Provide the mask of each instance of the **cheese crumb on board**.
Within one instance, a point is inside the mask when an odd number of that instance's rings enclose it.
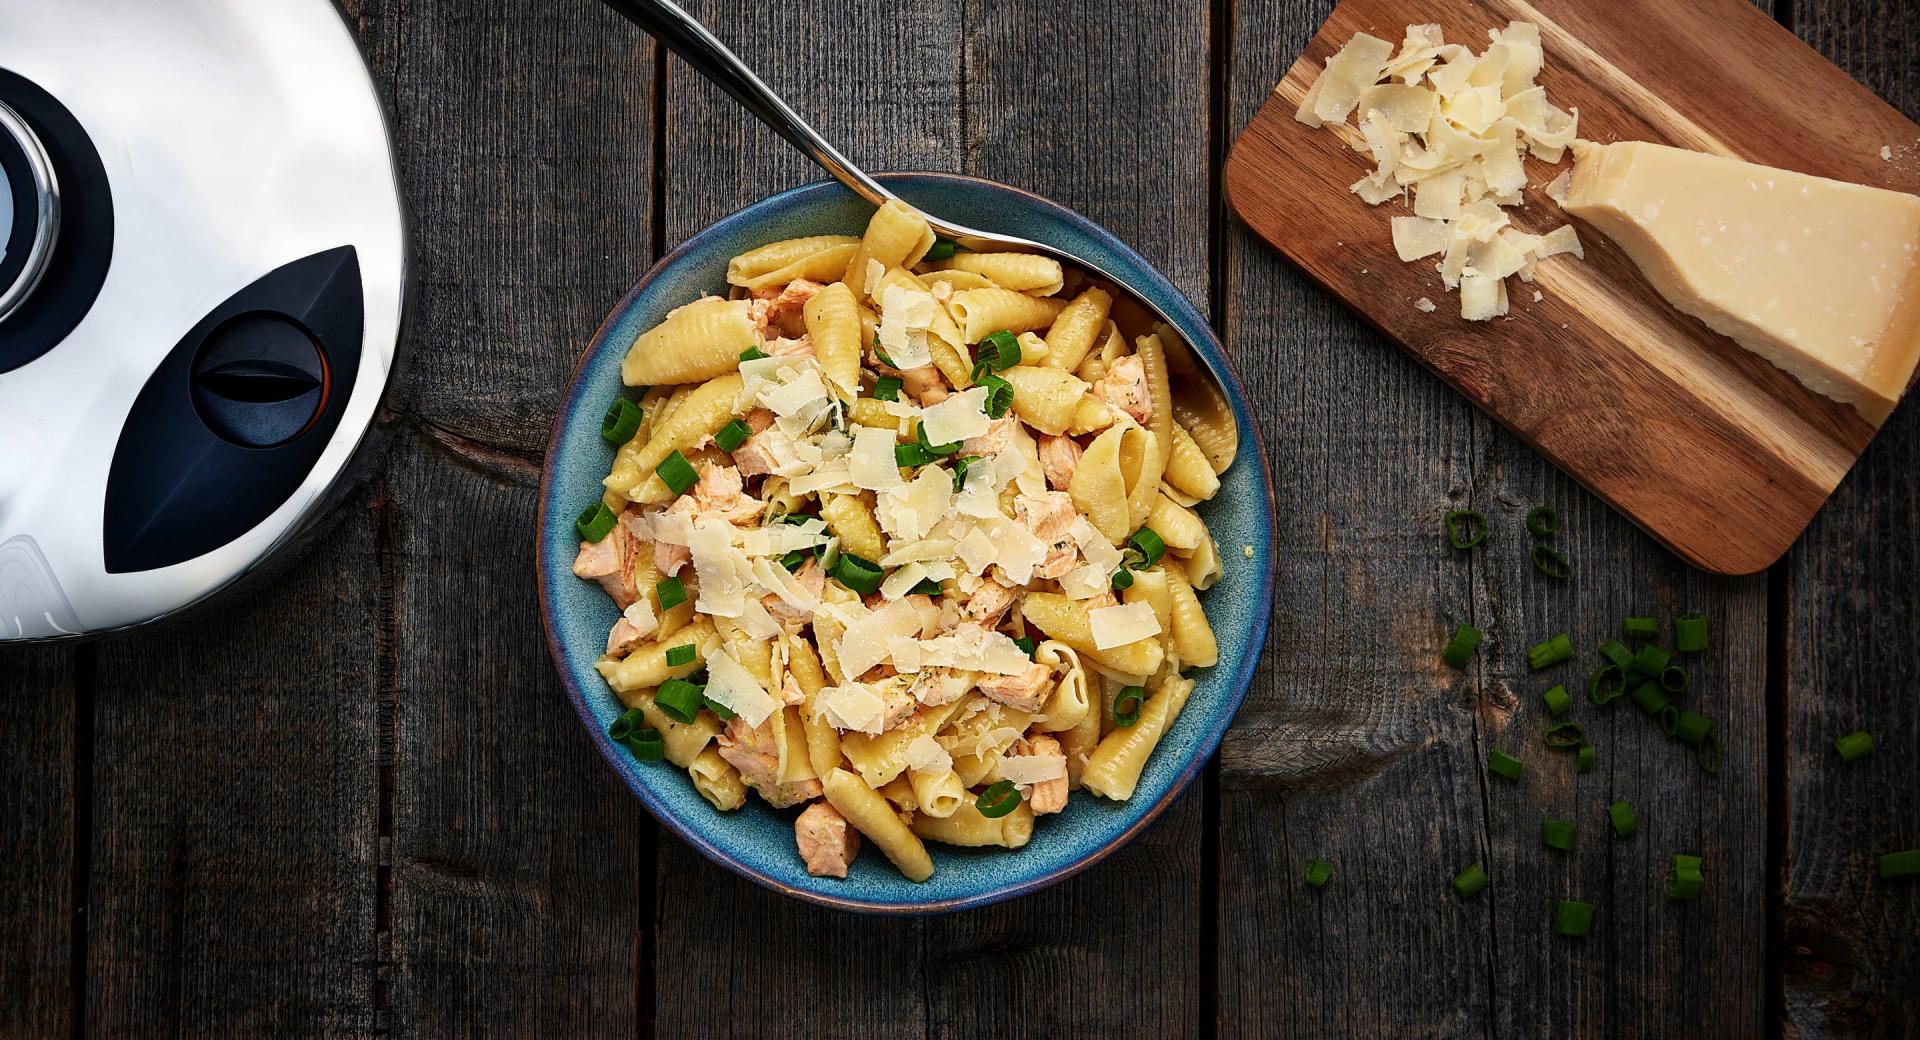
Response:
[[[1920,357],[1920,196],[1808,175],[1661,145],[1636,141],[1578,145],[1568,208],[1615,241],[1668,302],[1795,377],[1806,388],[1852,406],[1869,422],[1881,423],[1904,391]]]
[[[1428,297],[1420,297],[1414,303],[1414,308],[1424,313],[1431,313],[1437,310],[1436,306]]]
[[[1354,147],[1372,160],[1376,169],[1349,189],[1373,206],[1412,195],[1413,216],[1392,218],[1395,252],[1404,263],[1440,255],[1437,267],[1447,288],[1461,291],[1461,316],[1484,321],[1508,312],[1506,277],[1516,274],[1531,282],[1537,260],[1563,252],[1582,255],[1569,225],[1541,237],[1514,230],[1501,208],[1522,206],[1527,155],[1557,164],[1576,137],[1579,110],[1556,108],[1534,82],[1545,60],[1538,28],[1518,21],[1488,32],[1489,45],[1477,56],[1468,46],[1446,43],[1439,25],[1408,25],[1400,48],[1361,32],[1329,59],[1296,112],[1296,119],[1314,128],[1354,119],[1360,135]],[[1545,188],[1550,198],[1563,199],[1569,178],[1564,174]]]
[[[1890,162],[1893,160],[1893,152],[1890,145],[1883,145],[1879,150],[1879,156],[1883,161]]]

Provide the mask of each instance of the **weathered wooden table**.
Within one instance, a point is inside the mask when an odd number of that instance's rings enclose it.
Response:
[[[1920,844],[1917,584],[1920,580],[1920,410],[1901,410],[1790,556],[1765,576],[1723,581],[1690,570],[1553,470],[1244,235],[1223,212],[1216,174],[1226,145],[1327,13],[1327,0],[805,2],[690,5],[853,156],[875,168],[961,170],[1040,191],[1115,229],[1213,313],[1260,412],[1281,511],[1275,626],[1256,685],[1216,764],[1140,842],[1055,890],[985,910],[922,921],[852,917],[782,900],[715,867],[660,830],[592,751],[555,682],[538,629],[531,558],[535,488],[551,415],[578,351],[604,312],[662,251],[719,216],[816,171],[642,35],[588,0],[358,0],[347,6],[390,105],[414,214],[419,280],[408,378],[395,397],[386,467],[279,587],[128,639],[0,656],[0,1036],[1058,1036],[1701,1036],[1920,1035],[1920,885],[1876,880],[1871,856]],[[1538,745],[1540,683],[1525,673],[1524,645],[1564,629],[1589,647],[1622,615],[1693,609],[1715,619],[1714,646],[1695,667],[1697,699],[1724,727],[1725,773],[1708,778],[1632,711],[1581,709],[1601,750],[1601,769],[1580,777]],[[1920,114],[1920,6],[1909,0],[1774,0],[1779,19],[1908,114]],[[1544,586],[1512,535],[1467,558],[1440,547],[1439,513],[1471,504],[1509,526],[1540,501],[1560,504],[1576,581]],[[1445,626],[1469,618],[1493,634],[1470,673],[1436,666]],[[1699,903],[1669,902],[1662,881],[1672,851],[1702,854],[1709,881]],[[1590,940],[1551,934],[1553,901],[1571,895],[1599,907]],[[1526,750],[1528,783],[1490,782],[1482,763],[1490,747]],[[1640,808],[1640,834],[1609,841],[1603,807],[1618,796]],[[1480,859],[1496,880],[1478,899],[1454,899],[1447,878]],[[1842,768],[1829,742],[1864,726],[1882,750]],[[1577,820],[1575,854],[1540,847],[1543,815]],[[1316,854],[1338,870],[1319,892],[1300,880]]]

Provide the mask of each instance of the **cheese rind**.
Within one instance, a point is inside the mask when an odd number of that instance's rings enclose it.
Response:
[[[1580,143],[1566,208],[1616,241],[1667,301],[1794,376],[1809,389],[1852,406],[1871,423],[1882,423],[1904,391],[1920,358],[1920,197],[1644,142]]]

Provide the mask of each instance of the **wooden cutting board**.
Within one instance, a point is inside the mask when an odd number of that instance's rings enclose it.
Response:
[[[1344,0],[1230,150],[1224,177],[1230,205],[1252,230],[1503,424],[1680,555],[1709,571],[1738,575],[1762,570],[1783,555],[1864,449],[1876,429],[1849,408],[1807,391],[1787,375],[1669,306],[1608,238],[1575,220],[1587,257],[1542,260],[1534,287],[1509,279],[1512,314],[1486,323],[1461,320],[1458,295],[1444,290],[1432,260],[1401,263],[1391,244],[1390,216],[1412,212],[1402,202],[1370,207],[1347,189],[1372,166],[1352,145],[1358,130],[1307,127],[1292,116],[1326,59],[1361,30],[1397,44],[1409,23],[1439,23],[1448,41],[1485,49],[1487,30],[1519,19],[1539,25],[1547,58],[1539,81],[1555,104],[1580,110],[1580,136],[1593,140],[1649,140],[1911,193],[1920,193],[1920,129],[1743,0]],[[1522,229],[1541,233],[1571,220],[1542,190],[1572,159],[1554,167],[1530,158],[1525,207],[1508,211]],[[1437,305],[1432,314],[1414,308],[1421,296]]]

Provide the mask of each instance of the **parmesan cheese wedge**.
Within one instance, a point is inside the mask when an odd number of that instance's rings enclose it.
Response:
[[[1578,143],[1567,208],[1616,241],[1667,301],[1789,373],[1809,389],[1852,406],[1871,423],[1883,422],[1909,383],[1920,357],[1920,197],[1644,142]]]

